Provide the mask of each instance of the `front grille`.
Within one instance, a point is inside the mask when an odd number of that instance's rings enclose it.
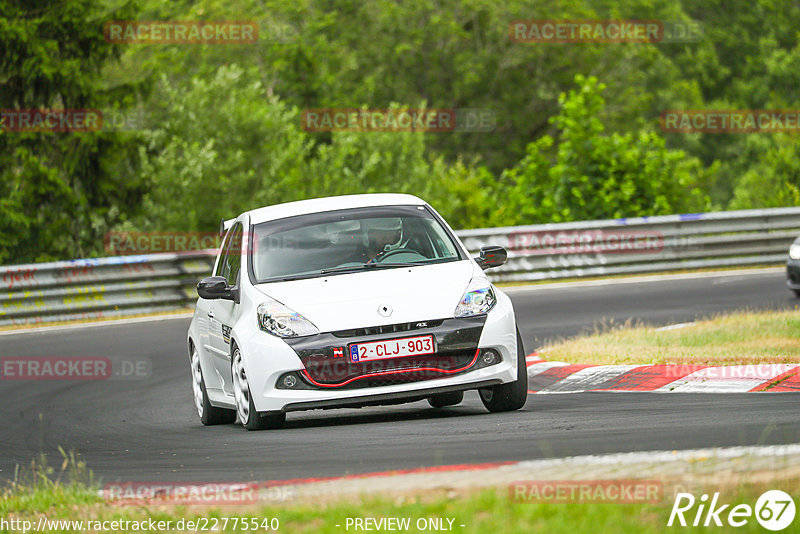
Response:
[[[431,321],[419,321],[390,325],[386,325],[353,329],[330,332],[332,335],[339,338],[358,337],[372,336],[382,334],[398,333],[411,331],[421,329],[437,327],[443,324],[444,320],[435,320]]]
[[[448,376],[474,368],[478,363],[472,365],[486,318],[482,316],[410,322],[389,325],[349,329],[296,338],[287,338],[286,342],[293,348],[305,367],[301,374],[305,383],[310,387],[360,388],[404,382],[426,380]],[[354,344],[387,340],[398,340],[422,335],[432,335],[434,339],[435,354],[351,362],[349,355],[350,347]]]
[[[318,373],[321,369],[307,369],[301,372],[290,372],[280,376],[276,384],[276,389],[315,390],[321,390],[327,388],[346,389],[366,388],[410,383],[445,377],[502,363],[502,358],[495,350],[485,349],[476,354],[462,353],[423,362],[407,362],[401,365],[389,366],[385,369],[371,371],[366,369],[362,374],[349,377],[354,378],[332,383],[320,382],[316,379],[335,378],[330,376],[325,377],[318,375],[313,378],[309,371]],[[290,376],[294,378],[288,385],[285,379]],[[492,359],[486,356],[493,355]]]
[[[377,360],[355,363],[344,360],[333,362],[327,359],[309,359],[306,363],[306,378],[312,378],[316,383],[339,387],[345,389],[371,387],[428,380],[450,375],[469,366],[476,358],[474,350],[445,354],[436,354],[385,360]]]

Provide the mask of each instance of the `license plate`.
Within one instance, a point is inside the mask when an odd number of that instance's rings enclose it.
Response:
[[[418,336],[418,337],[353,344],[349,346],[350,358],[352,362],[357,362],[422,355],[434,354],[434,341],[432,335]]]

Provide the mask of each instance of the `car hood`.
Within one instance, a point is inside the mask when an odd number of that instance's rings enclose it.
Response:
[[[260,284],[256,286],[259,291],[280,302],[307,318],[322,332],[447,318],[452,316],[473,275],[483,275],[471,259],[439,264],[344,274],[300,280]],[[388,316],[380,315],[379,308],[389,307],[392,311]]]

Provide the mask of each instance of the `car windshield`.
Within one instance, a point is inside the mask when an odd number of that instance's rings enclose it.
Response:
[[[391,206],[351,209],[297,216],[258,224],[253,226],[253,246],[250,254],[252,273],[257,283],[315,277],[336,273],[343,273],[439,263],[463,259],[451,236],[429,210],[422,206]]]

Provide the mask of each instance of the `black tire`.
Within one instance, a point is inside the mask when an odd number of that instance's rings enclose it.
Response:
[[[248,421],[242,425],[249,431],[253,431],[275,429],[279,429],[284,426],[286,419],[286,415],[284,412],[270,413],[256,413],[251,396],[250,401],[250,409]]]
[[[517,375],[517,380],[513,382],[479,390],[479,395],[485,407],[491,412],[495,413],[519,410],[524,406],[527,400],[528,379],[527,374],[526,357],[521,336],[517,328],[517,362],[518,366]]]
[[[439,408],[456,405],[462,402],[464,395],[464,391],[456,391],[453,392],[444,393],[433,395],[427,399],[429,403],[433,408]]]
[[[796,296],[796,297],[800,298],[800,290],[793,290],[793,291]]]
[[[204,383],[203,384],[203,403],[204,407],[201,419],[202,424],[208,426],[234,423],[236,419],[236,414],[235,410],[226,409],[212,406],[208,398]]]
[[[212,406],[209,399],[202,373],[202,368],[198,364],[195,370],[196,363],[194,359],[196,350],[194,346],[190,344],[190,364],[192,367],[192,373],[199,373],[199,385],[202,396],[200,419],[202,424],[207,426],[234,423],[236,419],[236,411]]]
[[[287,415],[283,412],[257,412],[254,405],[252,394],[250,394],[249,383],[239,349],[234,344],[232,348],[231,370],[234,386],[237,409],[234,413],[236,418],[241,422],[244,428],[250,431],[257,430],[276,429],[280,428],[284,425]],[[240,397],[236,396],[237,391],[240,395],[246,395],[246,403],[242,401],[241,410],[239,404]],[[239,389],[239,383],[248,387]],[[247,403],[246,414],[242,413]]]

